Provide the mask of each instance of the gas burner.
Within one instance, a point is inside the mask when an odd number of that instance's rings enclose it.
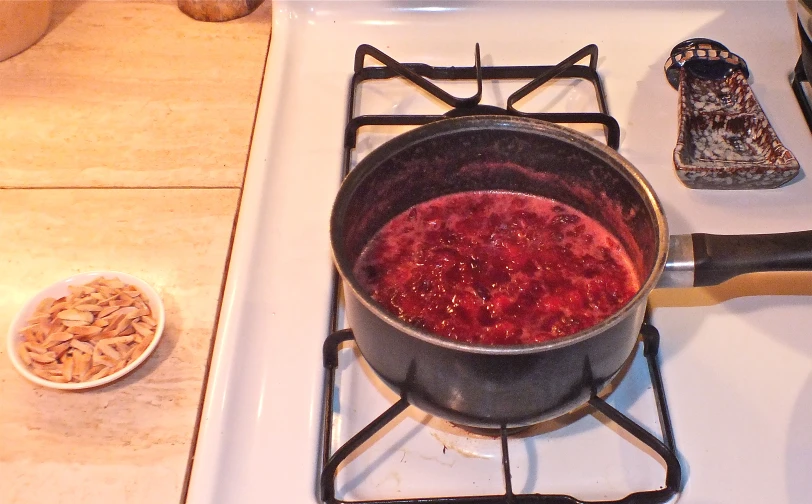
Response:
[[[477,115],[509,115],[508,111],[502,108],[490,105],[477,104],[472,107],[462,108],[455,108],[442,115],[449,118]]]
[[[796,98],[802,110],[805,119],[812,132],[812,87],[804,69],[802,58],[799,58],[792,75],[791,81],[791,85]]]
[[[797,100],[802,110],[805,119],[811,131],[812,129],[812,86],[807,75],[812,66],[812,41],[806,31],[801,16],[806,13],[805,7],[799,13],[797,25],[800,38],[802,51],[793,72],[791,79],[791,85]],[[800,7],[804,7],[801,3]],[[809,16],[807,13],[805,18]]]
[[[339,363],[339,350],[345,343],[355,341],[350,328],[333,332],[325,341],[323,348],[323,362],[325,369],[325,395],[322,422],[322,453],[320,485],[321,500],[327,504],[344,504],[355,502],[366,504],[383,504],[388,502],[424,504],[480,503],[487,504],[526,502],[546,502],[564,504],[614,504],[619,502],[641,504],[654,504],[665,503],[680,490],[682,473],[676,450],[675,443],[658,361],[659,333],[654,326],[644,323],[640,333],[660,423],[662,440],[609,404],[594,391],[588,402],[591,414],[600,413],[654,452],[664,462],[666,469],[665,482],[660,488],[631,493],[621,500],[601,501],[587,501],[564,495],[515,494],[512,487],[508,439],[516,432],[504,425],[494,433],[501,442],[504,495],[446,497],[385,500],[346,501],[336,498],[336,478],[340,466],[349,459],[378,433],[391,424],[411,405],[405,395],[331,454],[333,420],[335,411],[335,378]]]
[[[619,144],[620,133],[617,121],[608,114],[605,94],[596,68],[598,49],[596,45],[588,45],[555,66],[481,66],[479,45],[476,44],[474,67],[438,67],[417,63],[400,63],[370,45],[359,45],[355,57],[355,72],[351,81],[347,122],[345,133],[343,175],[348,174],[359,131],[363,126],[382,125],[400,126],[407,125],[420,126],[451,117],[485,114],[520,116],[558,123],[595,123],[603,126],[607,144],[616,150]],[[534,428],[516,430],[504,425],[492,432],[472,431],[463,425],[458,427],[475,435],[484,434],[500,442],[504,493],[479,496],[443,497],[388,500],[367,500],[346,501],[337,497],[337,477],[343,467],[358,456],[384,432],[394,425],[410,404],[405,396],[400,397],[376,418],[356,432],[350,439],[332,451],[335,414],[353,410],[350,404],[345,409],[336,395],[340,349],[354,341],[352,329],[339,329],[340,312],[338,275],[335,275],[330,334],[323,345],[323,362],[325,369],[320,485],[321,501],[331,504],[361,501],[365,504],[399,503],[444,504],[468,502],[486,503],[547,502],[574,504],[621,502],[642,504],[667,502],[679,491],[682,478],[658,362],[659,332],[647,323],[641,330],[642,346],[661,432],[659,438],[594,392],[584,409],[587,413],[607,418],[636,442],[643,452],[661,460],[665,469],[665,482],[656,489],[633,491],[621,500],[584,501],[566,495],[542,495],[538,493],[513,493],[508,439],[529,436],[545,436]],[[364,81],[398,78],[406,79],[450,108],[445,113],[434,115],[356,115],[359,85]],[[597,96],[598,112],[560,113],[525,112],[516,108],[516,104],[549,81],[557,78],[584,79],[591,83]],[[529,81],[509,96],[504,106],[481,103],[484,79]],[[476,81],[477,92],[471,97],[455,97],[436,85],[431,81]],[[368,56],[380,62],[384,66],[364,66]],[[588,65],[576,64],[588,57]]]
[[[499,439],[503,432],[503,429],[497,428],[490,428],[470,426],[457,423],[449,422],[454,427],[471,434],[488,438]],[[531,425],[530,426],[518,427],[508,427],[504,429],[505,434],[508,436],[512,436],[527,432],[535,426]]]

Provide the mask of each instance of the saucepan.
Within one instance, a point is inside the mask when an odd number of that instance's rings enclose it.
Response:
[[[522,427],[562,415],[576,408],[609,384],[633,353],[646,309],[647,298],[654,288],[713,285],[742,273],[759,271],[804,270],[812,268],[812,230],[786,234],[733,236],[701,234],[669,236],[666,219],[656,194],[638,170],[614,150],[572,129],[536,120],[501,116],[474,116],[442,120],[410,131],[383,144],[358,163],[341,185],[333,207],[330,232],[334,262],[343,281],[346,316],[362,356],[385,383],[420,409],[455,423],[481,428]],[[439,336],[403,322],[370,297],[353,274],[353,266],[369,240],[386,222],[415,204],[448,194],[475,190],[503,190],[543,196],[568,204],[595,219],[616,236],[628,252],[641,283],[640,291],[614,314],[595,326],[562,338],[535,344],[492,346],[462,342]]]

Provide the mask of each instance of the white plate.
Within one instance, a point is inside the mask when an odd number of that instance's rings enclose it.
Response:
[[[57,389],[68,390],[79,390],[93,388],[110,383],[126,375],[135,369],[148,358],[157,346],[161,338],[165,321],[164,305],[157,293],[150,285],[138,278],[128,274],[114,271],[98,271],[78,274],[57,282],[44,289],[29,300],[17,314],[9,329],[7,340],[8,345],[7,352],[15,368],[27,379],[41,386]],[[99,277],[117,278],[126,284],[135,286],[147,297],[152,314],[157,324],[152,342],[140,356],[121,370],[100,379],[79,383],[63,383],[48,381],[34,374],[25,364],[20,357],[17,350],[17,345],[22,339],[19,331],[26,326],[27,322],[40,302],[48,297],[57,298],[69,295],[69,286],[84,285]]]

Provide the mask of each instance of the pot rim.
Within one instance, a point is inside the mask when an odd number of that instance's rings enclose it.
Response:
[[[660,202],[650,184],[636,168],[615,150],[580,132],[560,125],[535,119],[500,115],[478,115],[445,119],[415,128],[391,139],[375,149],[357,164],[342,182],[335,199],[330,219],[330,242],[334,263],[345,286],[349,285],[362,304],[382,320],[404,333],[430,344],[453,350],[476,354],[499,355],[521,355],[553,350],[576,344],[600,334],[620,322],[646,298],[656,285],[665,267],[669,238],[667,222]],[[343,243],[342,231],[343,225],[338,218],[344,214],[352,193],[382,163],[406,149],[430,139],[463,131],[490,130],[509,130],[547,136],[573,144],[596,157],[611,161],[623,168],[619,171],[636,189],[654,217],[657,233],[657,255],[651,271],[639,290],[625,305],[608,318],[596,325],[568,336],[538,343],[515,345],[487,345],[457,341],[410,325],[388,311],[365,291],[356,279],[343,247],[338,245]]]

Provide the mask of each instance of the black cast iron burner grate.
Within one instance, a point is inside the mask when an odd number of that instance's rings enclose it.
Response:
[[[654,326],[644,323],[640,333],[661,427],[662,441],[601,398],[594,390],[589,402],[593,414],[600,412],[638,440],[653,450],[666,464],[665,484],[660,489],[634,492],[619,500],[607,501],[585,501],[566,495],[514,494],[512,489],[508,445],[508,428],[503,425],[500,430],[505,493],[497,495],[380,500],[348,501],[336,499],[335,484],[339,466],[378,432],[400,415],[410,404],[404,396],[356,434],[333,453],[331,449],[335,377],[339,362],[339,349],[346,342],[355,340],[350,329],[339,330],[330,334],[323,345],[323,362],[325,369],[325,395],[322,432],[322,468],[320,480],[321,501],[328,504],[462,504],[516,504],[525,503],[548,504],[659,504],[667,502],[679,491],[681,482],[681,467],[677,458],[672,426],[666,402],[662,379],[658,361],[659,333]]]
[[[355,69],[350,88],[343,168],[343,177],[349,173],[352,151],[355,147],[359,129],[372,125],[423,125],[450,117],[479,114],[501,114],[526,117],[557,123],[591,123],[604,125],[607,144],[614,149],[619,147],[620,132],[618,122],[607,113],[606,97],[596,69],[598,50],[594,44],[586,46],[555,66],[481,66],[479,44],[475,45],[475,67],[436,67],[418,63],[399,63],[376,48],[365,44],[358,47],[355,57]],[[444,504],[511,504],[528,503],[551,504],[657,504],[666,502],[679,491],[681,483],[681,469],[678,459],[658,361],[659,333],[652,325],[644,324],[641,330],[641,337],[661,426],[662,441],[603,400],[595,391],[589,401],[593,413],[600,412],[638,440],[653,450],[665,463],[666,471],[664,486],[655,490],[634,492],[619,500],[611,501],[583,501],[567,495],[515,494],[512,489],[508,448],[508,429],[504,425],[500,430],[505,493],[498,495],[382,500],[346,501],[335,498],[335,484],[340,465],[410,405],[404,396],[331,454],[332,428],[335,382],[340,346],[354,339],[351,329],[338,330],[338,275],[334,272],[334,299],[331,311],[331,332],[323,344],[323,360],[325,372],[320,489],[322,501],[328,504]],[[451,108],[445,115],[369,115],[355,116],[357,87],[364,81],[389,79],[401,76],[445,103]],[[554,78],[581,78],[593,83],[597,97],[599,113],[533,113],[517,110],[515,104]],[[483,79],[531,79],[508,98],[506,108],[480,104]],[[478,93],[468,98],[454,97],[435,85],[431,80],[476,80]],[[377,60],[385,66],[365,67],[366,56]],[[589,56],[588,66],[576,64]]]
[[[356,50],[353,75],[350,88],[347,122],[344,137],[345,153],[343,175],[350,173],[351,153],[355,147],[359,129],[373,125],[400,126],[409,125],[420,126],[451,117],[480,114],[498,114],[532,118],[555,123],[587,124],[592,123],[604,126],[607,144],[617,151],[620,140],[620,129],[616,120],[608,114],[606,96],[597,70],[598,48],[593,44],[587,45],[555,66],[481,66],[479,43],[475,47],[475,63],[473,67],[440,67],[417,63],[400,63],[373,46],[362,44]],[[365,81],[392,79],[397,77],[403,78],[424,90],[450,107],[449,111],[442,115],[367,115],[355,116],[358,86]],[[555,78],[572,78],[583,79],[594,85],[599,112],[554,113],[546,112],[528,112],[517,109],[515,104]],[[486,80],[531,80],[508,97],[505,108],[481,104],[483,83]],[[477,93],[467,98],[454,97],[431,81],[477,81]],[[367,56],[379,61],[384,66],[364,66]],[[581,65],[576,63],[588,57],[588,65]]]
[[[808,67],[812,61],[812,42],[807,35],[799,17],[797,25],[802,48],[802,52],[791,76],[791,86],[798,102],[801,108],[805,119],[810,130],[812,131],[812,95],[812,86],[806,73],[804,61]]]
[[[812,87],[803,67],[802,60],[799,58],[791,78],[791,85],[796,98],[802,110],[805,119],[810,130],[812,131],[812,103],[809,103],[812,99],[804,88],[812,91]]]

